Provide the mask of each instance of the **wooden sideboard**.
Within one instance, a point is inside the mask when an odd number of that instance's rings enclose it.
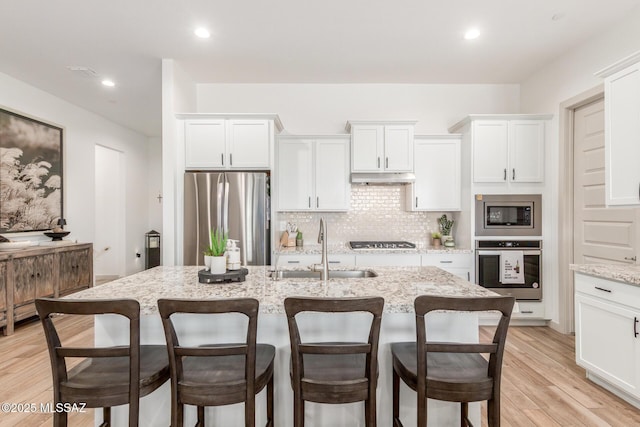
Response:
[[[37,297],[60,297],[93,286],[93,247],[91,243],[85,244],[66,244],[58,246],[37,246],[21,250],[0,252],[0,325],[3,329],[4,335],[11,335],[14,330],[14,323],[37,314],[34,302]]]

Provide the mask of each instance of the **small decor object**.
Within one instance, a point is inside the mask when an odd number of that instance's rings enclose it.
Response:
[[[226,232],[222,232],[220,229],[210,230],[210,246],[204,251],[205,261],[205,266],[213,274],[222,274],[226,272],[226,259],[225,255],[228,236]],[[208,256],[210,260],[206,260]]]
[[[71,233],[68,231],[64,231],[63,228],[66,224],[66,220],[60,217],[57,221],[57,226],[53,228],[51,232],[44,232],[43,234],[48,237],[52,237],[52,241],[62,241],[62,238],[66,236]]]
[[[241,282],[245,281],[248,273],[248,269],[244,268],[240,268],[239,270],[229,271],[222,274],[214,274],[210,272],[203,269],[198,272],[198,277],[199,283],[211,284],[220,283]]]
[[[453,225],[455,221],[453,219],[448,221],[447,215],[443,214],[438,220],[438,221],[442,236],[441,235],[442,244],[446,247],[454,247],[455,243],[451,234]]]
[[[241,269],[241,264],[240,249],[237,245],[239,244],[237,240],[228,239],[228,243],[226,251],[227,265],[227,270],[232,271]]]
[[[298,231],[297,233],[296,242],[296,246],[298,247],[302,247],[303,245],[303,235],[301,231]]]
[[[289,247],[295,247],[296,245],[296,241],[298,232],[297,225],[293,223],[288,223],[287,226],[287,242],[286,246]]]
[[[61,218],[63,213],[63,157],[62,153],[63,135],[63,128],[0,108],[0,171],[0,232],[48,231],[55,218]]]
[[[433,232],[431,236],[432,238],[432,246],[435,248],[440,248],[441,244],[441,233],[437,232]]]

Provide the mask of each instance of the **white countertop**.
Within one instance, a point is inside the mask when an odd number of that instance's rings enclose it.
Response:
[[[157,314],[157,299],[164,298],[205,299],[251,297],[260,300],[260,313],[284,313],[283,300],[289,296],[345,297],[382,296],[385,300],[385,313],[413,313],[413,300],[419,295],[425,294],[447,296],[481,297],[498,295],[482,287],[471,283],[436,267],[372,267],[379,277],[354,279],[329,279],[326,284],[321,281],[313,279],[282,279],[275,282],[267,276],[269,267],[261,266],[248,266],[249,273],[244,282],[217,284],[199,284],[197,272],[203,267],[191,266],[180,266],[170,267],[160,266],[98,286],[69,295],[65,299],[133,298],[140,302],[142,314]]]
[[[635,285],[640,285],[640,266],[634,265],[599,264],[571,264],[570,269],[577,272],[593,276],[627,283]]]

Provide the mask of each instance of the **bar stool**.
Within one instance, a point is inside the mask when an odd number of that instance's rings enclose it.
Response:
[[[468,417],[468,402],[487,400],[488,425],[492,427],[500,425],[500,386],[502,361],[508,327],[515,300],[513,297],[494,297],[472,298],[425,296],[418,296],[414,302],[416,317],[416,342],[393,343],[391,347],[393,366],[393,427],[403,427],[399,417],[399,395],[400,379],[417,393],[417,427],[427,426],[427,398],[461,403],[461,427],[471,426]],[[499,311],[501,315],[491,343],[468,343],[434,342],[428,341],[428,333],[425,323],[425,314],[435,310],[471,312],[484,311]],[[487,361],[482,354],[490,354]]]
[[[53,379],[53,390],[54,404],[63,403],[77,404],[85,403],[88,408],[103,408],[103,422],[100,427],[110,426],[111,407],[129,403],[129,427],[138,426],[139,410],[139,398],[147,395],[158,388],[169,379],[169,364],[166,347],[162,345],[140,345],[140,307],[138,301],[127,299],[99,300],[60,300],[49,298],[42,298],[35,301],[36,308],[44,329],[50,356]],[[129,318],[129,345],[108,347],[75,347],[62,345],[59,335],[51,316],[55,314],[86,315],[115,314]],[[53,412],[54,426],[63,427],[67,425],[67,412]],[[84,358],[84,360],[67,371],[66,358]]]
[[[376,391],[378,371],[378,344],[384,300],[380,297],[364,298],[340,298],[336,299],[318,298],[293,297],[285,299],[284,304],[287,317],[291,344],[291,378],[294,395],[294,427],[304,427],[304,401],[321,403],[338,404],[365,401],[365,423],[367,427],[377,426],[376,415]],[[335,313],[368,312],[372,315],[367,342],[301,342],[301,338],[296,315],[304,312]]]
[[[226,405],[245,402],[245,426],[255,426],[255,395],[267,386],[267,427],[274,427],[273,382],[275,347],[267,344],[256,344],[258,308],[260,303],[254,299],[242,299],[208,300],[186,300],[164,299],[158,300],[158,306],[166,337],[171,371],[171,398],[172,427],[179,427],[183,426],[184,404],[197,406],[198,426],[205,427],[204,407]],[[207,344],[196,347],[181,345],[171,317],[175,313],[214,314],[241,313],[249,319],[245,343]]]

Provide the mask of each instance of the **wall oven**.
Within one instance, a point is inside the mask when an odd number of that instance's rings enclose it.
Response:
[[[475,231],[475,236],[542,236],[541,208],[541,195],[537,194],[511,195],[490,195],[476,194],[475,209],[476,226]]]
[[[510,240],[506,241],[485,240],[476,242],[476,283],[499,294],[514,296],[518,300],[540,301],[542,297],[542,242],[538,240],[534,241],[526,240]],[[523,269],[519,280],[505,280],[503,270],[510,267],[505,267],[505,261],[502,257],[507,257],[511,260],[517,260],[522,259],[522,264],[516,261],[517,269]]]

